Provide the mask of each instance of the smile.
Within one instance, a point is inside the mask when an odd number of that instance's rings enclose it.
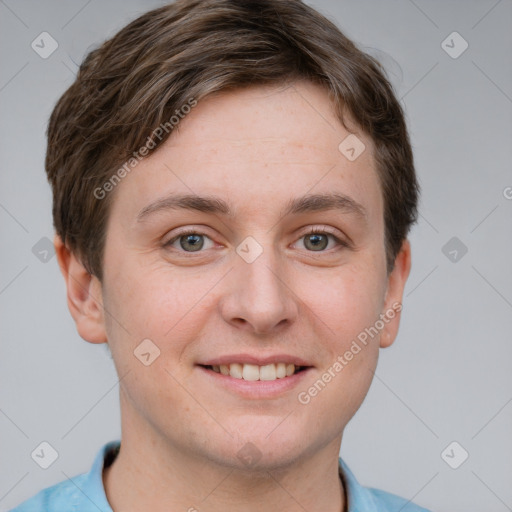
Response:
[[[273,363],[260,366],[255,364],[245,363],[233,363],[228,365],[209,365],[204,367],[222,375],[229,376],[236,379],[240,379],[248,381],[272,381],[289,377],[307,368],[288,363]]]

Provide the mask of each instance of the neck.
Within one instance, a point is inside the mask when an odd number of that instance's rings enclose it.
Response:
[[[292,464],[276,469],[254,471],[221,465],[195,454],[190,450],[170,445],[168,441],[143,428],[131,422],[129,426],[123,423],[121,449],[116,459],[103,473],[103,481],[107,498],[114,512],[121,510],[125,512],[145,510],[160,511],[179,510],[191,512],[206,510],[210,512],[278,510],[282,512],[303,512],[307,510],[321,510],[325,512],[346,512],[346,496],[338,471],[338,457],[341,440],[341,435],[327,445],[311,454],[298,457]]]

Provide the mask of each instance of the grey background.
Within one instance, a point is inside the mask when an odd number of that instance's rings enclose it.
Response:
[[[345,33],[386,65],[407,114],[422,192],[420,222],[412,231],[413,267],[406,290],[403,319],[398,339],[392,347],[383,351],[369,395],[345,432],[341,453],[362,484],[391,491],[436,511],[497,512],[512,510],[512,380],[510,366],[512,351],[512,199],[512,128],[512,0],[449,1],[403,0],[317,0],[308,2],[335,20]],[[0,6],[0,150],[1,154],[0,215],[2,246],[0,257],[1,356],[0,361],[0,511],[7,510],[45,487],[88,470],[101,444],[120,437],[118,386],[114,366],[104,348],[81,341],[67,308],[64,285],[54,256],[44,263],[31,250],[44,236],[52,239],[51,194],[43,170],[46,122],[55,102],[73,80],[77,67],[87,49],[107,38],[140,13],[163,3],[155,1],[1,1]],[[44,471],[29,456],[42,441],[48,441],[60,454],[56,462]],[[57,40],[60,47],[46,60],[31,49],[31,42],[45,30]],[[457,470],[449,467],[440,454],[454,440],[468,451],[469,457]],[[455,30],[470,44],[467,50],[455,60],[440,45]],[[452,262],[441,250],[452,237],[458,237],[458,261]],[[461,258],[461,242],[469,251]]]

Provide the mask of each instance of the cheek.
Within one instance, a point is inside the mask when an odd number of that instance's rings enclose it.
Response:
[[[305,288],[300,296],[309,298],[305,301],[311,310],[323,320],[328,338],[332,340],[332,348],[338,352],[342,350],[366,328],[372,326],[379,317],[384,299],[384,286],[378,275],[369,267],[359,270],[347,267],[341,269],[335,274],[331,273],[317,285],[312,293],[310,286],[307,296]]]
[[[190,281],[153,269],[143,272],[140,267],[135,271],[118,267],[116,273],[111,273],[108,285],[109,293],[104,303],[105,309],[109,311],[111,319],[107,330],[109,343],[119,376],[124,376],[122,385],[125,399],[143,415],[150,417],[149,412],[160,403],[168,402],[171,394],[174,407],[188,411],[190,397],[183,391],[178,382],[185,382],[191,369],[180,361],[182,354],[193,345],[198,336],[203,316],[208,315],[200,301],[205,289],[194,285]],[[160,413],[171,421],[166,412]]]
[[[337,279],[331,279],[327,289],[312,296],[309,305],[322,321],[322,331],[318,336],[323,338],[328,355],[318,373],[300,390],[302,394],[297,397],[300,404],[299,413],[308,418],[317,418],[328,437],[337,433],[341,425],[346,425],[361,405],[370,387],[378,359],[379,349],[379,335],[370,330],[379,318],[382,304],[384,291],[376,276],[368,268],[366,273],[362,274],[348,270],[340,273]]]
[[[178,362],[183,351],[198,339],[201,327],[211,313],[208,298],[205,293],[212,288],[218,279],[216,275],[207,275],[192,271],[184,274],[182,270],[171,269],[168,265],[152,267],[139,266],[135,268],[122,268],[120,264],[115,272],[111,273],[108,285],[109,292],[105,299],[105,309],[109,311],[111,317],[107,331],[112,349],[119,345],[119,356],[132,362],[133,352],[143,339],[149,339],[160,349],[161,355]]]

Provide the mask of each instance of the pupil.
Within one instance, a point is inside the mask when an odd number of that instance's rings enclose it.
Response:
[[[327,237],[324,235],[318,234],[308,235],[307,241],[312,243],[313,245],[312,246],[313,250],[325,249],[326,245]],[[323,243],[322,245],[322,241],[321,238],[324,238]],[[320,242],[320,245],[317,243]]]
[[[181,239],[185,238],[185,245],[184,245],[183,241],[180,241],[180,244],[184,250],[191,248],[193,249],[191,250],[200,250],[204,244],[202,240],[200,235],[195,235],[191,234],[193,235],[186,235]],[[185,247],[186,244],[190,244],[190,247]]]

